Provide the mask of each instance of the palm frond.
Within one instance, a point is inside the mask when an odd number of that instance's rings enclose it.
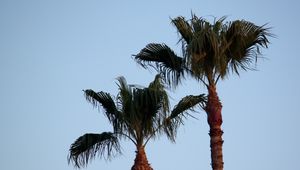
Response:
[[[120,147],[118,139],[115,135],[114,133],[108,132],[104,132],[100,134],[86,134],[80,137],[72,144],[71,143],[70,152],[68,158],[68,163],[72,162],[77,168],[86,166],[89,162],[90,160],[94,159],[97,155],[101,158],[102,157],[106,157],[104,158],[109,159],[119,153],[121,153]]]
[[[171,23],[174,24],[174,25],[177,29],[181,36],[182,37],[181,40],[182,41],[184,40],[183,44],[189,44],[193,36],[193,33],[192,28],[188,22],[189,21],[186,21],[184,17],[180,16],[178,17],[177,17],[171,20]]]
[[[153,68],[160,73],[169,85],[175,85],[179,84],[180,80],[180,78],[184,78],[183,59],[175,54],[175,52],[165,44],[161,44],[151,43],[141,50],[139,54],[135,55],[135,59],[138,64],[145,68],[148,68],[149,66]]]
[[[150,93],[152,97],[154,102],[152,102],[154,105],[152,113],[153,112],[157,114],[153,117],[153,125],[154,129],[158,129],[158,133],[160,134],[164,131],[163,130],[161,127],[163,122],[167,116],[167,112],[168,114],[170,109],[168,95],[166,90],[165,89],[163,81],[161,78],[162,77],[158,74],[157,74],[154,80],[150,83],[148,88],[149,90],[149,95]]]
[[[261,26],[258,26],[250,22],[243,20],[238,20],[231,23],[230,24],[226,33],[226,38],[230,45],[226,51],[227,61],[229,65],[228,69],[231,69],[233,73],[239,74],[239,70],[240,68],[244,70],[251,69],[251,64],[257,61],[258,55],[262,54],[261,53],[261,48],[268,48],[269,41],[268,38],[273,35],[269,32],[269,28],[265,28],[265,25]]]
[[[165,87],[162,81],[160,74],[157,74],[155,77],[154,81],[149,84],[148,88],[151,89],[155,90],[154,92],[159,95],[158,100],[159,98],[160,107],[161,105],[162,112],[166,113],[169,112],[169,104],[168,95],[165,89]]]
[[[98,92],[96,92],[90,89],[86,90],[84,90],[84,93],[87,101],[91,103],[94,107],[103,108],[105,111],[110,121],[114,118],[118,111],[113,99],[111,95],[108,93],[102,91]]]
[[[138,122],[137,114],[135,109],[134,106],[133,96],[134,96],[133,92],[135,87],[134,85],[128,85],[126,79],[122,76],[121,76],[117,78],[118,83],[117,84],[119,88],[119,92],[117,96],[117,102],[120,109],[121,107],[121,112],[123,116],[124,124],[124,129],[123,133],[125,133],[129,136],[134,138],[136,141],[138,137],[137,136],[136,130],[138,127],[138,125],[134,122]]]
[[[128,85],[126,80],[123,76],[117,78],[119,90],[118,97],[118,104],[121,108],[122,106],[122,112],[124,113],[128,113],[132,112],[131,108],[132,100],[132,88]]]
[[[175,106],[171,112],[170,116],[166,119],[164,123],[165,125],[165,130],[168,136],[172,141],[176,135],[175,135],[179,125],[183,123],[183,118],[185,118],[188,116],[194,117],[188,113],[188,111],[192,111],[194,112],[195,107],[198,106],[203,109],[204,109],[205,106],[207,101],[206,96],[203,94],[199,94],[201,95],[193,96],[195,95],[190,95],[186,96],[179,101]]]
[[[213,30],[215,33],[219,35],[223,33],[222,32],[224,31],[224,26],[226,26],[226,24],[224,24],[224,20],[225,21],[227,17],[225,16],[222,17],[217,20],[216,21],[216,17],[213,25]]]
[[[202,108],[204,108],[206,102],[206,98],[204,94],[199,94],[201,95],[193,96],[195,95],[190,95],[186,96],[179,101],[178,104],[176,104],[171,113],[170,118],[173,119],[180,117],[178,116],[180,115],[184,115],[182,114],[186,113],[186,115],[188,110],[192,110],[193,112],[194,107],[198,105]]]
[[[124,128],[124,123],[122,115],[120,111],[118,110],[116,105],[111,95],[108,93],[102,91],[98,92],[96,92],[90,89],[86,90],[84,90],[85,96],[87,101],[91,103],[94,107],[103,108],[105,112],[105,114],[108,119],[110,123],[112,123],[115,132],[123,131],[122,130],[123,126]]]

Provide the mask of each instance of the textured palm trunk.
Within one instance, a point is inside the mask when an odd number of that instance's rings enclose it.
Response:
[[[153,170],[148,162],[145,152],[144,147],[142,146],[138,147],[137,146],[136,157],[134,161],[134,164],[131,169],[132,170]]]
[[[222,148],[223,142],[222,137],[223,131],[221,130],[222,120],[221,109],[222,111],[222,105],[217,94],[216,89],[214,85],[210,85],[208,89],[208,101],[205,109],[207,113],[208,117],[208,123],[210,127],[210,131],[209,133],[210,137],[211,157],[211,165],[213,170],[223,170],[223,163],[224,165],[223,159],[223,155]]]

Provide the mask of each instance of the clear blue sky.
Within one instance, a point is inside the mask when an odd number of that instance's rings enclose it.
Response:
[[[170,23],[170,17],[183,16],[189,18],[191,11],[212,20],[214,16],[219,17],[228,16],[228,20],[245,19],[260,25],[267,23],[278,38],[272,38],[270,48],[262,52],[267,59],[258,60],[257,71],[243,72],[240,77],[232,76],[218,84],[218,90],[223,105],[224,153],[225,169],[230,170],[278,170],[299,168],[300,139],[299,124],[300,116],[298,107],[300,95],[299,56],[299,30],[300,4],[295,0],[259,0],[245,1],[235,0],[219,1],[187,0],[183,1],[165,0],[142,1],[68,0],[0,0],[0,7],[0,151],[0,170],[34,170],[73,169],[67,162],[68,149],[71,143],[82,134],[89,132],[93,133],[112,130],[105,117],[84,100],[82,89],[92,88],[97,91],[101,90],[116,94],[117,90],[115,78],[124,75],[129,83],[147,85],[153,78],[155,74],[142,69],[132,60],[131,55],[136,54],[149,42],[165,43],[175,49],[179,55],[181,47],[177,45],[178,37],[175,29]],[[189,119],[179,132],[176,144],[172,144],[164,137],[149,143],[146,149],[148,159],[155,170],[211,170],[208,128],[205,112],[199,111],[198,120]],[[135,147],[129,142],[125,140],[122,144],[124,154],[110,161],[97,159],[91,162],[86,169],[92,170],[101,169],[105,170],[130,169],[133,164]],[[205,93],[205,88],[192,80],[188,80],[175,93],[170,93],[174,99],[173,103],[183,95]]]

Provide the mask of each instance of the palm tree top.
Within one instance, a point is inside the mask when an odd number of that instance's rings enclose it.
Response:
[[[103,91],[97,92],[90,89],[84,91],[85,96],[87,101],[91,103],[93,106],[103,110],[104,115],[106,116],[113,128],[113,132],[104,132],[100,134],[93,134],[89,133],[80,137],[71,145],[69,158],[69,162],[73,162],[76,167],[86,166],[90,160],[97,156],[109,159],[117,154],[121,154],[119,140],[124,138],[128,139],[138,147],[145,147],[148,141],[165,133],[171,141],[175,141],[176,132],[179,125],[182,121],[182,118],[186,115],[188,110],[191,110],[198,105],[202,105],[205,100],[205,95],[184,97],[170,112],[169,101],[167,91],[166,91],[160,75],[157,75],[153,81],[146,87],[142,87],[137,85],[131,85],[127,83],[124,77],[117,78],[118,83],[119,93],[115,96]]]
[[[80,137],[71,145],[69,158],[69,162],[73,162],[76,167],[86,166],[90,160],[97,156],[109,159],[121,153],[119,140],[125,138],[131,140],[136,146],[144,146],[150,138],[160,135],[163,131],[161,127],[169,109],[169,103],[167,94],[161,81],[160,76],[156,76],[153,82],[150,83],[148,87],[143,87],[135,85],[128,85],[124,77],[117,78],[119,90],[119,92],[116,97],[104,91],[96,92],[90,89],[84,91],[85,96],[87,101],[91,103],[93,106],[103,110],[104,115],[106,116],[113,128],[113,132],[104,132],[100,134],[93,134],[89,133]],[[172,133],[167,133],[171,135]]]
[[[92,90],[85,90],[86,99],[96,107],[102,108],[106,116],[112,125],[115,133],[122,135],[120,137],[128,136],[133,142],[146,139],[161,125],[162,121],[166,117],[169,110],[169,102],[167,94],[161,81],[159,76],[156,76],[153,82],[150,83],[148,87],[144,87],[144,88],[140,86],[127,84],[127,83],[124,77],[117,78],[118,82],[119,92],[116,97],[110,94],[102,91],[100,92],[95,92]]]
[[[271,29],[266,27],[266,25],[258,26],[246,20],[225,21],[227,17],[222,17],[211,23],[205,19],[192,14],[192,18],[188,20],[181,16],[174,18],[171,22],[176,28],[180,36],[180,41],[182,44],[182,56],[178,56],[171,48],[164,44],[150,43],[135,56],[135,60],[144,67],[151,66],[161,73],[168,81],[176,85],[180,82],[180,78],[184,78],[184,72],[202,81],[206,84],[215,83],[221,78],[225,78],[230,73],[235,73],[239,75],[240,70],[246,70],[254,68],[251,65],[256,62],[258,57],[261,53],[261,48],[268,48],[269,41],[267,37],[274,36],[268,31]]]

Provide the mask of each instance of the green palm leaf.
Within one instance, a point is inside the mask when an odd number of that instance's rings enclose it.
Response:
[[[132,89],[127,83],[125,78],[121,76],[117,78],[118,84],[117,84],[119,88],[119,92],[117,96],[117,103],[123,114],[123,116],[128,125],[129,127],[131,123],[131,120],[134,120],[136,114],[133,108],[133,104],[132,97],[133,99]]]
[[[103,108],[105,111],[106,115],[110,121],[112,121],[117,117],[118,113],[117,107],[116,106],[112,97],[109,93],[103,92],[96,92],[90,89],[86,90],[84,90],[85,96],[88,102],[90,102],[94,107]]]
[[[94,107],[103,108],[108,119],[113,126],[115,132],[121,132],[123,128],[126,128],[126,125],[124,121],[123,116],[119,110],[118,110],[112,97],[110,94],[102,91],[98,92],[93,92],[95,91],[88,89],[90,90],[84,90],[85,96],[88,102],[90,102]]]
[[[184,78],[184,67],[182,67],[184,62],[182,58],[176,55],[175,52],[170,49],[167,45],[163,44],[149,43],[146,47],[141,50],[139,54],[135,55],[135,59],[137,63],[141,65],[142,67],[147,68],[149,66],[160,72],[164,79],[170,84],[176,85],[180,83],[180,78]]]
[[[114,133],[108,132],[104,132],[100,134],[86,134],[80,137],[71,145],[70,150],[70,154],[68,158],[69,163],[72,162],[77,168],[82,167],[87,165],[89,161],[97,156],[104,157],[108,159],[114,156],[118,153],[121,153],[120,147],[118,139]]]
[[[168,135],[169,138],[174,141],[174,138],[176,135],[177,130],[179,125],[183,123],[183,118],[187,118],[185,117],[190,116],[195,117],[191,115],[190,115],[188,111],[195,111],[194,108],[198,106],[200,106],[203,110],[207,100],[205,95],[203,94],[195,96],[194,95],[190,95],[186,96],[179,101],[175,106],[171,112],[170,116],[165,120],[165,129],[164,129]]]
[[[204,94],[200,94],[202,95],[193,96],[195,95],[190,95],[186,96],[179,101],[178,104],[176,104],[171,113],[170,118],[171,119],[175,119],[179,120],[180,123],[182,119],[182,117],[180,116],[186,117],[184,116],[189,115],[188,110],[192,110],[198,105],[203,109],[205,105],[207,99],[206,98]]]
[[[238,20],[229,24],[228,29],[226,32],[225,36],[227,40],[230,45],[225,51],[229,65],[228,64],[228,69],[230,69],[237,74],[239,74],[239,68],[246,70],[251,68],[251,63],[256,62],[259,54],[261,54],[259,47],[263,47],[267,48],[269,43],[267,36],[273,36],[269,32],[269,28],[265,28],[265,25],[261,26],[257,26],[250,22],[242,20]]]
[[[169,112],[169,104],[168,95],[166,91],[165,92],[165,87],[163,83],[160,75],[158,75],[160,74],[156,75],[154,81],[149,84],[148,89],[154,90],[154,92],[158,98],[159,99],[161,108],[163,113],[165,113]]]

